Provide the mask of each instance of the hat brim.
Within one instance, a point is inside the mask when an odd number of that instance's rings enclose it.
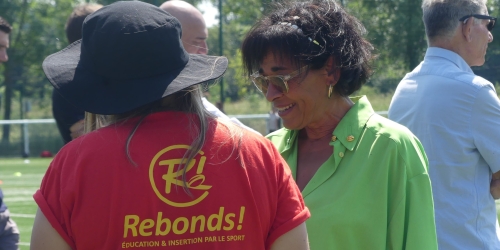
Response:
[[[191,86],[218,78],[224,74],[228,65],[227,58],[223,57],[190,54],[188,63],[183,68],[163,74],[139,79],[110,79],[93,72],[91,62],[81,54],[81,39],[62,50],[47,57],[42,64],[45,75],[57,91],[72,104],[88,112],[107,115],[124,113],[157,100]]]

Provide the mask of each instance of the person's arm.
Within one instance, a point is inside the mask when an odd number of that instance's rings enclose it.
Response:
[[[496,199],[500,199],[500,171],[494,173],[490,184],[490,192],[493,198]]]
[[[266,170],[270,171],[270,176],[277,179],[277,190],[273,191],[277,193],[276,210],[273,211],[272,224],[268,233],[266,245],[266,249],[275,250],[309,250],[309,245],[306,226],[305,222],[311,215],[308,208],[305,205],[302,195],[293,178],[292,173],[285,159],[280,155],[278,150],[271,144],[271,141],[265,141],[268,145],[266,152],[272,153],[274,157],[270,158],[270,164],[275,164],[276,168],[267,167]]]
[[[392,215],[388,230],[391,241],[388,246],[388,249],[421,250],[421,249],[434,250],[438,249],[434,211],[434,206],[431,182],[427,172],[428,166],[428,161],[423,146],[415,136],[402,144],[405,145],[404,150],[399,150],[398,154],[404,157],[396,157],[395,166],[400,167],[404,166],[407,178],[406,183],[393,179],[400,185],[394,185],[395,188],[404,190],[403,192],[395,191],[402,195],[403,200],[395,200],[396,209]],[[403,178],[402,176],[397,178]]]
[[[43,213],[38,209],[36,214],[32,231],[30,247],[31,250],[71,250],[71,248],[64,240],[59,234],[52,226]]]
[[[474,142],[479,152],[488,165],[493,175],[490,181],[490,193],[494,199],[500,199],[500,193],[500,165],[500,143],[500,101],[492,85],[488,84],[479,90],[472,110],[471,125]]]
[[[271,247],[271,250],[309,250],[309,245],[307,231],[305,222],[277,238]]]

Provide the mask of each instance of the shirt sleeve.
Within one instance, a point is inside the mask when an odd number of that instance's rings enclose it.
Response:
[[[495,91],[491,85],[487,85],[479,90],[472,112],[472,119],[471,119],[474,142],[481,155],[487,163],[493,173],[500,171],[500,101]]]
[[[301,193],[292,177],[291,172],[286,162],[272,145],[270,145],[274,154],[274,161],[277,165],[276,176],[278,184],[277,211],[269,233],[266,245],[266,249],[269,249],[276,239],[303,223],[310,217],[310,213],[303,200]]]
[[[66,205],[71,203],[67,198],[68,196],[63,193],[67,190],[74,190],[70,187],[67,186],[72,182],[72,178],[63,178],[62,166],[63,162],[62,157],[63,153],[61,150],[50,165],[43,179],[39,190],[37,190],[33,197],[39,208],[52,226],[72,249],[76,249],[75,243],[73,240],[70,229],[71,206]]]
[[[236,118],[231,118],[229,117],[220,110],[214,105],[208,101],[204,96],[202,99],[203,106],[204,104],[205,109],[215,116],[222,119],[226,119],[241,127],[242,128],[246,129],[255,133],[262,136],[259,132],[245,125],[240,121]]]
[[[214,105],[208,101],[204,96],[202,99],[203,106],[204,104],[205,109],[215,116],[218,117],[226,119],[229,119],[229,117],[227,116]]]
[[[407,221],[406,234],[405,238],[406,240],[404,249],[409,250],[416,250],[423,249],[438,250],[434,216],[434,209],[430,181],[429,176],[425,174],[422,174],[407,181],[407,196],[405,210]]]
[[[406,184],[401,188],[405,188],[404,195],[400,201],[389,225],[389,249],[422,250],[420,249],[433,250],[438,250],[435,222],[434,213],[434,207],[431,184],[429,176],[427,172],[428,166],[428,161],[422,146],[418,139],[414,138],[407,144],[406,148],[401,155],[400,164],[406,168]]]

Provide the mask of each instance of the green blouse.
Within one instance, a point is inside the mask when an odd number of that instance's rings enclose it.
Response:
[[[429,250],[437,249],[433,202],[430,180],[427,171],[428,163],[427,158],[420,142],[407,128],[376,114],[373,110],[367,98],[363,97],[351,98],[355,103],[338,125],[333,133],[330,144],[333,152],[329,159],[320,167],[301,193],[311,213],[311,218],[306,222],[307,226],[311,250],[339,249],[366,250],[400,249]],[[278,149],[289,165],[295,178],[297,163],[297,131],[282,129],[267,136]]]

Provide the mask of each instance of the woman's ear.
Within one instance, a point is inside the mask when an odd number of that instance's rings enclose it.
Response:
[[[340,70],[337,66],[337,64],[334,56],[333,55],[329,57],[325,65],[325,69],[327,72],[327,79],[326,84],[329,85],[336,85],[340,77]]]

